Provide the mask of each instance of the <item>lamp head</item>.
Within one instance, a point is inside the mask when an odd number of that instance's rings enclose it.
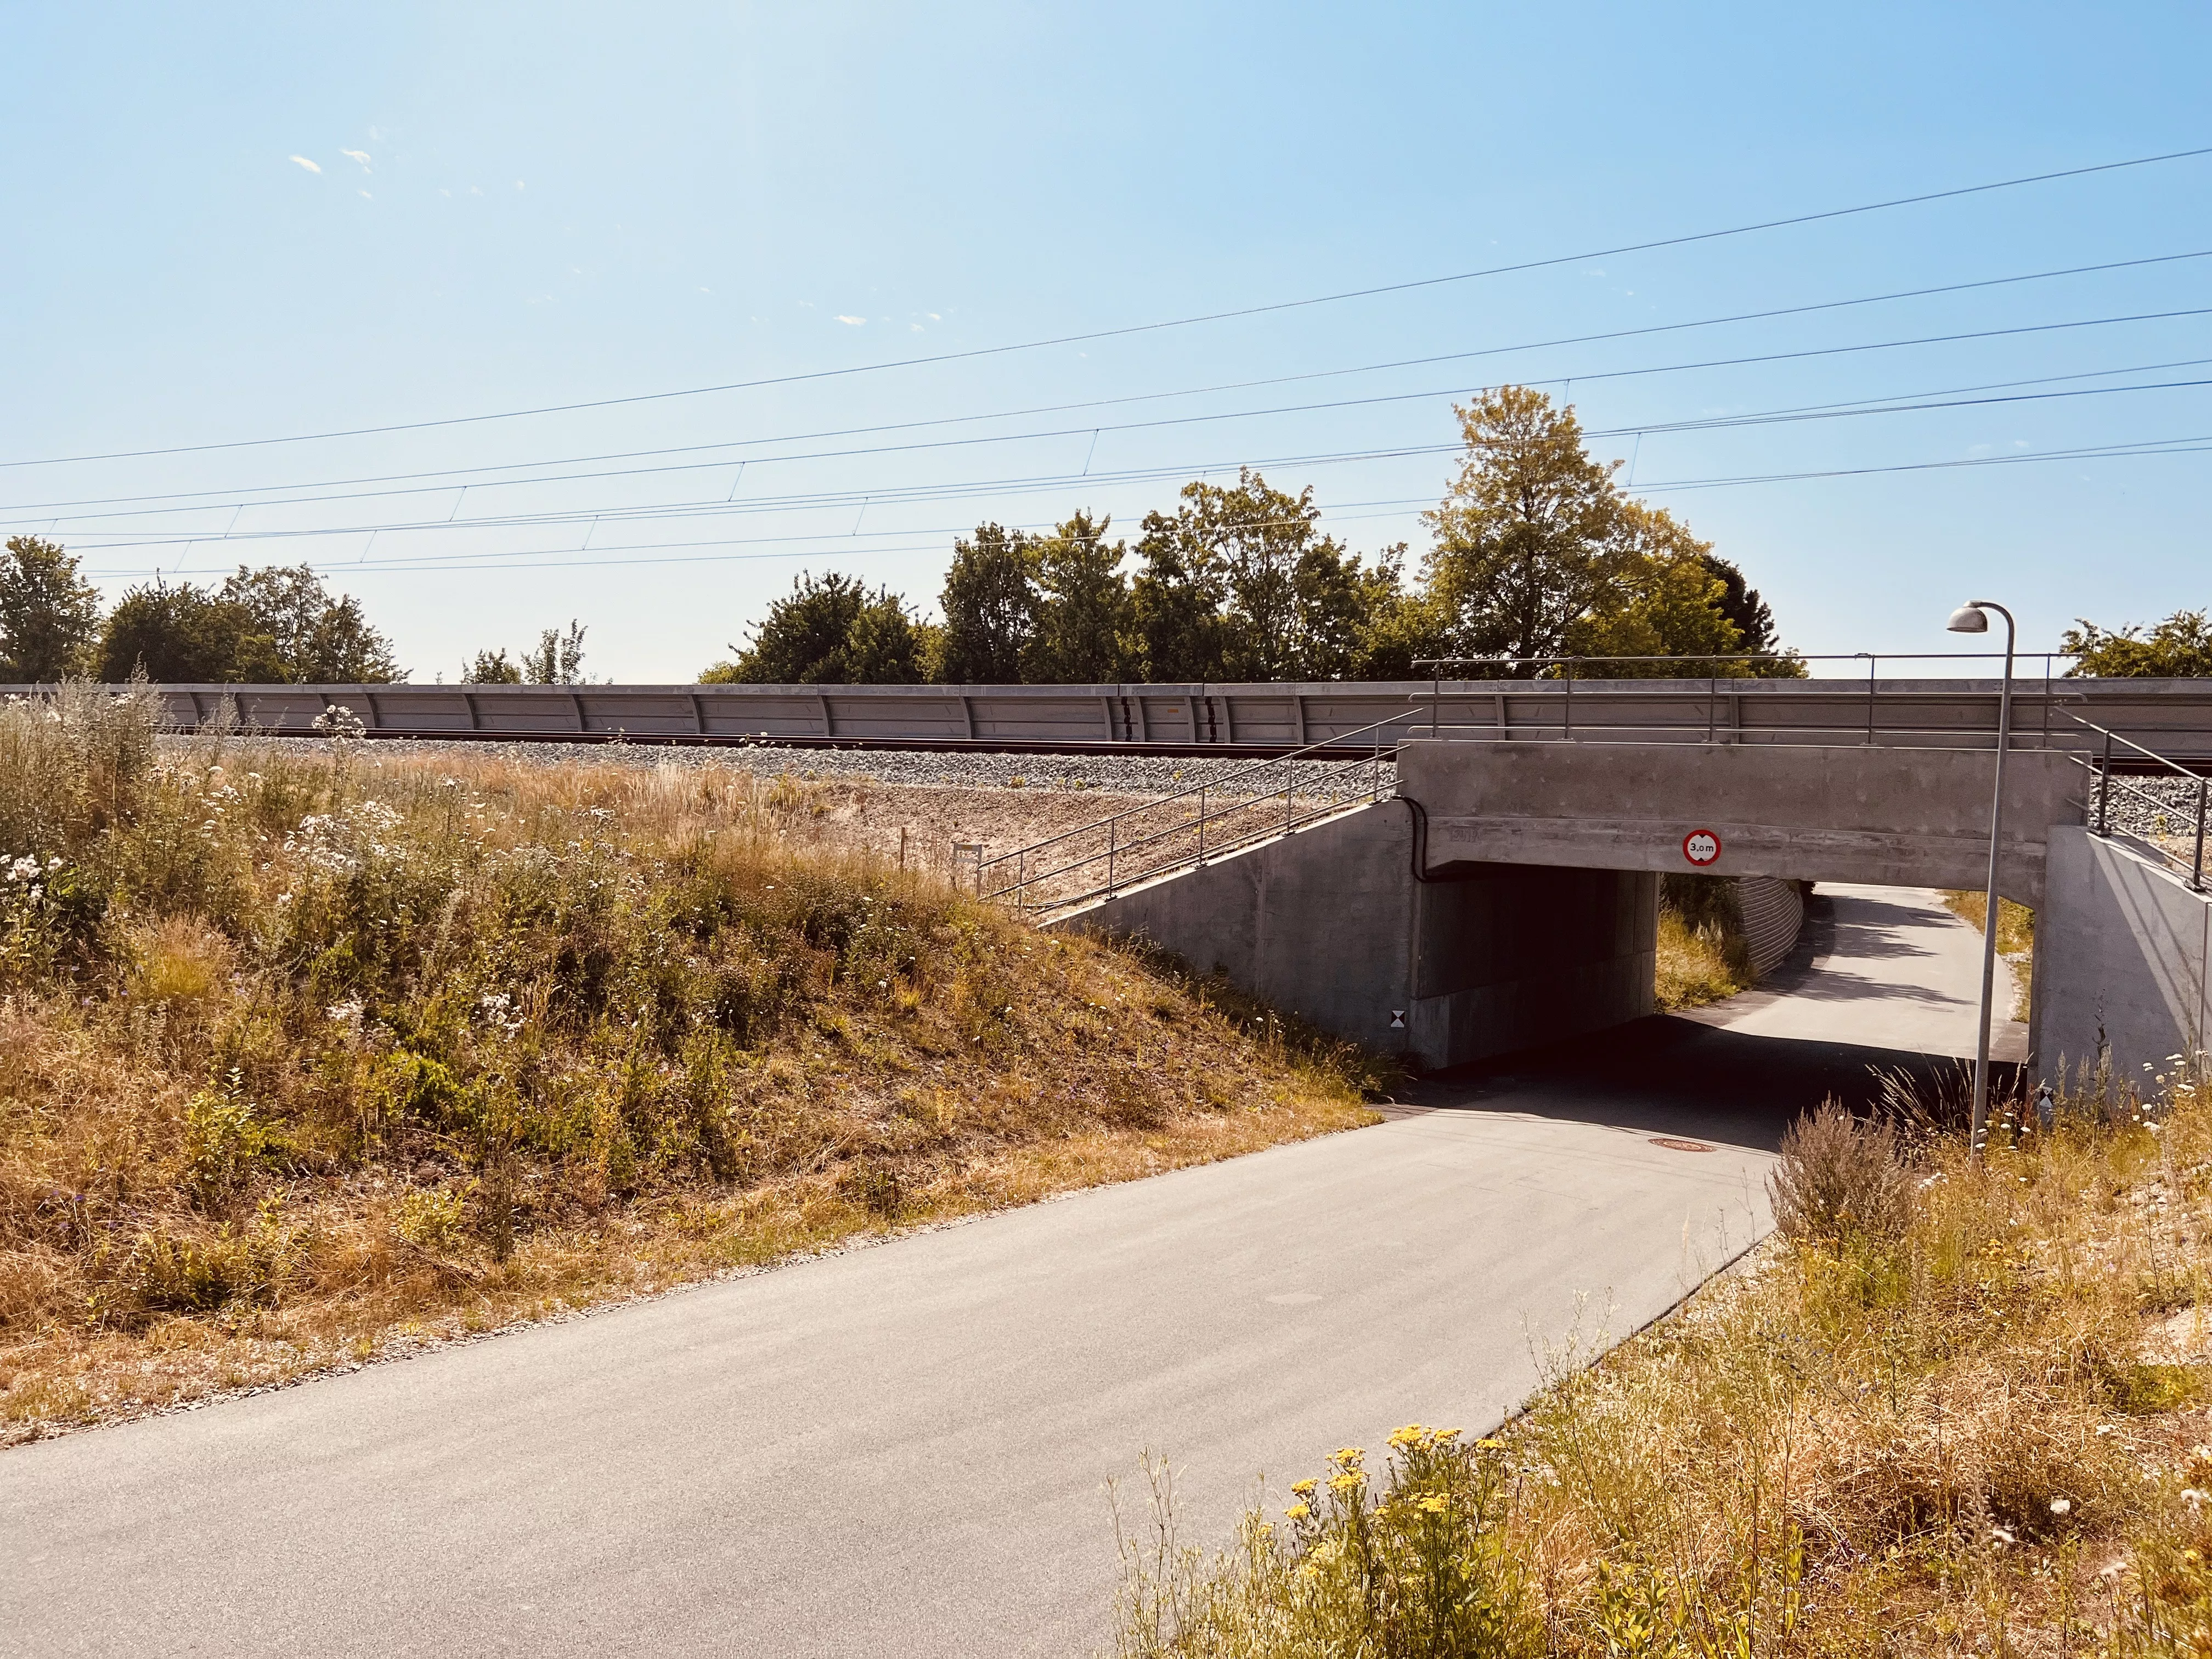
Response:
[[[1955,633],[1977,634],[1988,632],[1989,623],[1987,614],[1975,605],[1968,604],[1960,606],[1952,613],[1947,625],[1948,630]]]

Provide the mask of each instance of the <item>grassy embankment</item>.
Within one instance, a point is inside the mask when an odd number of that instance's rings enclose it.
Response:
[[[1255,1510],[1233,1550],[1209,1562],[1146,1523],[1133,1525],[1117,1647],[1122,1656],[1743,1656],[2212,1655],[2212,1091],[2167,1078],[2155,1108],[2070,1102],[2050,1133],[2002,1121],[1984,1163],[1971,1165],[1956,1136],[1873,1131],[1832,1113],[1798,1127],[1776,1191],[1782,1231],[1740,1273],[1706,1287],[1683,1312],[1582,1370],[1568,1354],[1525,1414],[1490,1438],[1412,1427],[1392,1437],[1387,1462],[1348,1447],[1280,1509]],[[1164,1479],[1153,1465],[1156,1522]]]
[[[714,770],[422,759],[368,744],[155,743],[143,704],[78,693],[0,710],[0,1442],[289,1376],[893,1231],[1224,1156],[1365,1121],[1359,1062],[1118,951],[1040,934],[930,875],[782,833],[809,811],[804,787]]]

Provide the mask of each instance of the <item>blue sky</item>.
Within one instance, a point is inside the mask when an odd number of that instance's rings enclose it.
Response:
[[[381,434],[57,465],[51,459],[388,426],[883,364],[1297,299],[2212,144],[2201,90],[2212,14],[2179,6],[1723,7],[646,6],[86,7],[0,6],[0,221],[9,228],[0,319],[0,526],[67,540],[112,595],[154,571],[202,580],[242,562],[308,561],[363,600],[420,681],[579,617],[595,678],[689,679],[803,569],[843,568],[930,601],[960,526],[1045,523],[1085,507],[1128,527],[1199,471],[1259,462],[1273,484],[1313,487],[1329,525],[1361,550],[1410,540],[1449,471],[1452,438],[1451,394],[1510,378],[1571,398],[1606,456],[1748,571],[1807,650],[1943,650],[1942,617],[1969,592],[2013,603],[2036,649],[2078,615],[2124,623],[2212,602],[2203,528],[2207,453],[2045,460],[2054,452],[2212,435],[2212,315],[2109,320],[2212,307],[2212,257],[1557,347],[1534,343],[2212,249],[2212,156],[1213,324],[738,391]],[[1954,406],[1672,432],[1658,428],[1875,398]],[[163,511],[119,518],[113,498],[155,496]]]

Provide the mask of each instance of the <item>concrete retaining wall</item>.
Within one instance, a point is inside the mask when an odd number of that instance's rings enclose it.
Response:
[[[1802,931],[1805,913],[1804,892],[1799,882],[1773,878],[1748,876],[1736,879],[1736,895],[1750,964],[1754,976],[1763,976],[1790,957]]]
[[[1147,941],[1325,1030],[1431,1070],[1619,1024],[1653,1012],[1657,878],[1642,872],[1484,866],[1427,883],[1415,873],[1415,819],[1407,804],[1392,799],[1133,890],[1050,925]]]
[[[2191,891],[2183,878],[2115,840],[2100,839],[2080,827],[2052,830],[2046,876],[2047,898],[2037,915],[2033,1046],[2039,1074],[2054,1081],[2108,1057],[2114,1077],[2142,1084],[2172,1068],[2171,1055],[2197,1056],[2200,1066],[2212,1027],[2212,993],[2208,993],[2208,957],[2212,957],[2212,896]]]

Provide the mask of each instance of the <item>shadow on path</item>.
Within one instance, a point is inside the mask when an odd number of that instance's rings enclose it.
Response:
[[[1832,1097],[1855,1109],[1870,1108],[1881,1099],[1883,1074],[1901,1074],[1927,1103],[1960,1099],[1970,1087],[1972,1066],[1954,1058],[1850,1043],[1744,1034],[1661,1014],[1586,1037],[1424,1077],[1401,1091],[1401,1109],[1515,1114],[1601,1125],[1660,1135],[1690,1136],[1771,1152],[1791,1121]],[[1995,1067],[1993,1087],[2010,1090],[2018,1067]]]

